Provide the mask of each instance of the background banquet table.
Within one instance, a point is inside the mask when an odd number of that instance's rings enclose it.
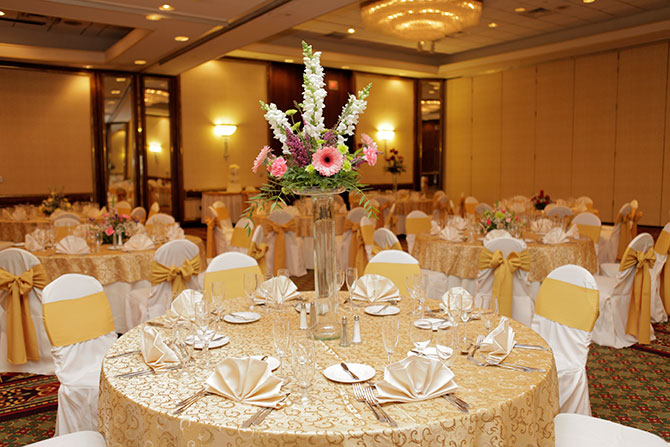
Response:
[[[181,445],[246,445],[262,446],[295,445],[406,446],[410,445],[447,446],[507,445],[512,446],[554,446],[553,418],[558,412],[557,378],[552,352],[514,349],[508,362],[544,368],[547,372],[523,373],[492,367],[479,367],[459,355],[453,367],[456,382],[460,387],[456,394],[473,406],[469,414],[460,413],[447,400],[439,398],[421,402],[384,405],[385,410],[398,424],[397,429],[379,423],[364,404],[355,400],[350,386],[329,381],[319,372],[330,365],[343,361],[365,363],[375,368],[377,381],[382,380],[386,357],[381,338],[381,318],[368,316],[361,312],[362,344],[344,348],[336,341],[316,341],[317,369],[310,394],[311,404],[301,407],[295,392],[289,397],[290,405],[273,412],[257,427],[243,430],[240,425],[257,411],[257,407],[238,403],[218,396],[205,396],[178,417],[171,414],[175,403],[199,391],[207,374],[200,369],[178,378],[166,372],[128,378],[118,378],[114,375],[147,369],[139,353],[105,360],[102,369],[98,419],[100,432],[104,434],[108,446]],[[271,315],[264,314],[260,321],[246,325],[223,325],[222,330],[232,339],[228,345],[211,351],[214,361],[220,361],[229,356],[273,355]],[[400,360],[410,348],[407,332],[409,326],[408,303],[401,302],[401,340],[393,360]],[[135,328],[123,336],[110,348],[109,355],[138,349],[139,328]],[[512,322],[518,342],[547,345],[541,337],[522,325]],[[468,322],[470,336],[484,332],[480,321]],[[241,310],[247,300],[231,299],[233,310]],[[298,312],[288,310],[293,326],[297,327]],[[169,329],[159,329],[165,338]],[[290,376],[290,367],[283,370]]]
[[[224,191],[207,191],[202,193],[201,200],[201,223],[206,223],[207,214],[209,207],[217,201],[222,201],[228,209],[232,223],[234,224],[240,217],[243,210],[247,207],[248,193],[244,192],[236,192],[236,193]],[[251,197],[257,193],[250,193]]]
[[[24,242],[26,233],[28,234],[38,229],[51,229],[53,223],[48,217],[33,217],[23,220],[0,219],[0,240],[16,242]]]

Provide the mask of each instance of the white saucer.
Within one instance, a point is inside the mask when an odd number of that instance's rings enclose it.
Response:
[[[261,315],[255,312],[243,311],[245,312],[235,312],[225,315],[223,319],[225,322],[233,324],[244,324],[251,323],[257,321],[261,318]]]
[[[434,330],[448,327],[452,326],[450,322],[443,319],[433,318],[425,318],[414,321],[414,326],[424,329],[429,329],[428,325],[430,325],[430,328]]]
[[[220,347],[225,345],[229,343],[230,341],[229,337],[223,334],[216,334],[210,342],[209,347],[211,349]],[[195,349],[203,349],[203,344],[199,339],[194,346]],[[188,336],[185,341],[188,345],[193,344],[193,336]]]
[[[356,363],[351,363],[347,362],[346,365],[355,375],[359,377],[359,380],[354,379],[349,373],[345,371],[339,363],[334,364],[322,371],[323,375],[331,381],[342,383],[352,383],[363,382],[373,378],[376,372],[375,369],[368,365]]]
[[[17,242],[12,244],[13,247],[23,247],[25,246],[25,242]]]
[[[376,316],[387,316],[399,314],[400,310],[398,307],[391,305],[382,310],[386,304],[378,304],[369,306],[364,309],[365,313]]]
[[[280,365],[280,361],[276,358],[271,356],[268,356],[264,361],[268,364],[271,370],[272,371],[276,370]],[[259,360],[261,360],[264,356],[259,355],[250,356],[250,357]]]

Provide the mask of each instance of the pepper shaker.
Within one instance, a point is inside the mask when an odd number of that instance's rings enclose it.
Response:
[[[342,320],[341,330],[340,341],[339,346],[343,347],[347,347],[351,345],[348,334],[348,328],[347,317],[343,315]]]
[[[300,312],[299,329],[304,330],[309,328],[307,320],[306,306],[307,306],[304,302],[301,307]]]
[[[353,331],[352,344],[360,344],[362,341],[361,337],[360,324],[359,316],[355,314],[354,319],[354,326]]]

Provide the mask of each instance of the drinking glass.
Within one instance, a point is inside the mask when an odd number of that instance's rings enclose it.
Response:
[[[273,293],[272,286],[267,282],[274,277],[272,274],[266,274],[263,282],[259,286],[259,290],[261,295],[265,302],[265,308],[267,313],[272,306],[274,301],[273,297]]]
[[[358,273],[357,268],[353,267],[348,267],[345,272],[347,288],[349,292],[349,299],[350,311],[354,313],[354,304],[353,295],[354,285],[358,278]]]
[[[432,338],[432,324],[426,320],[417,320],[417,321],[410,323],[409,330],[410,341],[414,344],[415,350],[421,353],[429,346]]]
[[[195,314],[195,325],[194,344],[199,340],[202,344],[202,356],[204,365],[202,366],[206,369],[210,368],[209,347],[210,343],[215,334],[215,323],[216,319],[212,313],[206,301],[199,301],[194,304]]]
[[[438,330],[434,330],[435,346],[437,355],[439,359],[444,365],[449,367],[453,366],[458,342],[458,332],[456,327],[448,327]]]
[[[392,356],[399,342],[399,319],[395,318],[386,318],[382,320],[382,337],[384,345],[387,355],[389,365],[392,361]]]
[[[256,292],[259,286],[259,276],[255,273],[245,273],[243,281],[244,281],[243,286],[244,292],[248,299],[250,303],[249,310],[254,310]]]
[[[277,315],[273,320],[272,330],[274,346],[280,358],[280,368],[279,370],[281,373],[280,377],[285,381],[287,380],[284,370],[284,360],[288,353],[290,345],[290,326],[288,318]]]
[[[192,363],[195,343],[187,343],[186,341],[193,332],[192,323],[188,321],[181,320],[176,322],[174,329],[173,350],[177,355],[180,363],[179,367],[179,371],[188,374],[188,370]]]
[[[344,270],[340,269],[336,271],[335,276],[335,281],[336,293],[339,292],[344,284],[346,275]]]
[[[461,320],[464,324],[463,325],[463,331],[464,333],[463,338],[463,342],[466,347],[468,343],[467,336],[467,323],[469,320],[472,313],[473,305],[473,298],[466,296],[461,296],[461,305],[460,316]]]
[[[461,306],[461,295],[455,295],[449,292],[448,297],[448,313],[449,319],[452,325],[457,325],[460,318]]]
[[[302,332],[293,336],[290,344],[292,356],[292,368],[296,383],[301,390],[300,403],[307,406],[310,402],[309,397],[309,389],[311,385],[315,374],[316,364],[315,351],[313,338],[305,332]]]
[[[224,312],[225,292],[225,286],[224,282],[220,281],[214,281],[210,283],[210,298],[213,309],[216,316],[216,324],[218,325],[222,317]]]

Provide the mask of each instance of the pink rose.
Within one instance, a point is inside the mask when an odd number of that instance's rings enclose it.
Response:
[[[511,222],[511,218],[507,217],[509,218],[506,218],[506,222],[509,223]]]
[[[490,219],[487,220],[487,225],[491,225],[491,223],[492,223]]]
[[[104,231],[106,235],[111,236],[115,233],[114,229],[111,227],[109,227]]]
[[[287,166],[286,161],[283,157],[278,157],[273,160],[270,170],[271,175],[272,175],[280,180],[287,170]]]
[[[377,161],[377,155],[378,157],[376,146],[366,146],[363,151],[364,151],[364,155],[363,159],[371,166],[375,165]]]

